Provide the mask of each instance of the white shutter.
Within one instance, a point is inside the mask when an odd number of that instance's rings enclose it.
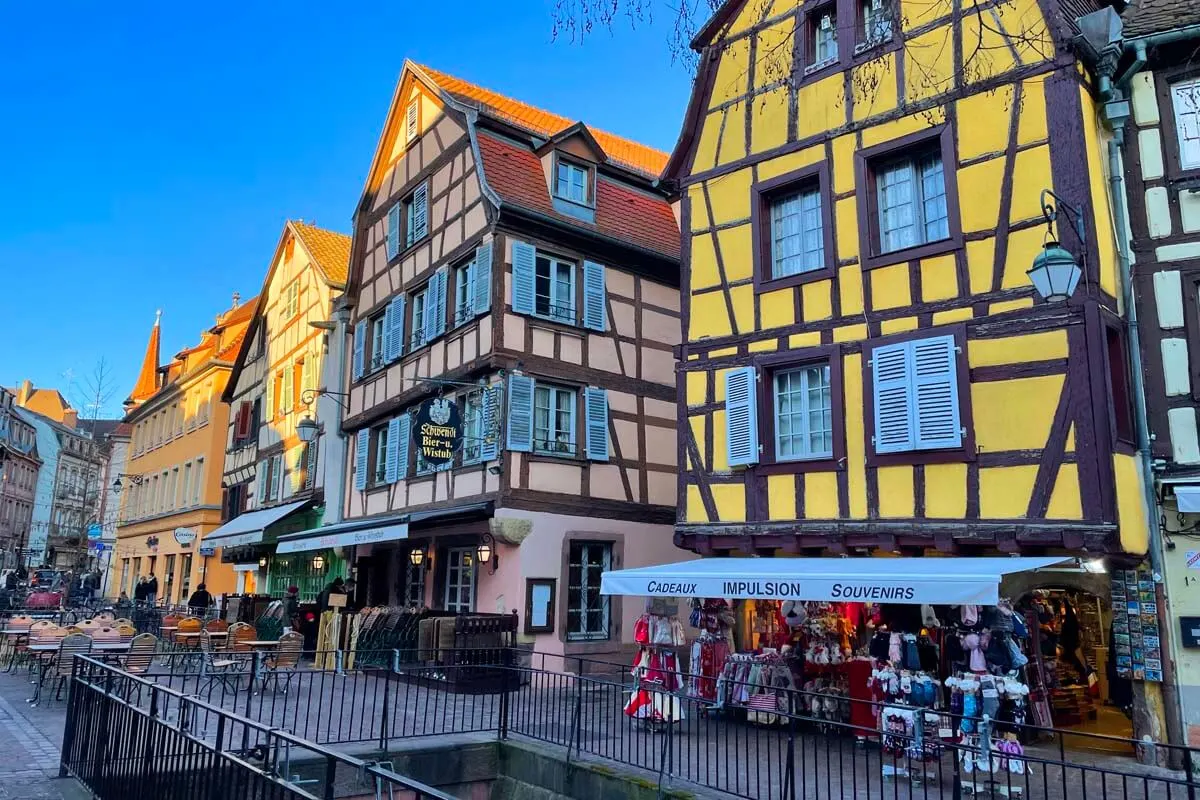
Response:
[[[368,429],[363,429],[356,432],[355,455],[355,468],[354,485],[357,490],[361,491],[366,488],[367,479],[369,444],[370,433]]]
[[[263,459],[258,462],[256,473],[256,495],[258,503],[261,506],[266,499],[269,480],[269,460]]]
[[[367,321],[363,320],[356,323],[354,331],[353,352],[352,365],[353,377],[356,381],[363,376],[364,370],[365,344],[367,332]]]
[[[587,387],[584,391],[585,431],[585,452],[588,459],[598,461],[609,461],[608,412],[607,391],[601,388]]]
[[[530,244],[514,240],[512,244],[512,308],[515,313],[533,315],[535,306],[535,289],[536,249]]]
[[[490,307],[491,279],[492,265],[492,243],[488,242],[476,248],[474,264],[474,282],[471,301],[473,314],[484,314]]]
[[[419,136],[419,108],[420,98],[418,97],[409,102],[406,109],[406,143],[411,144]]]
[[[387,215],[386,246],[387,257],[389,261],[397,256],[400,250],[401,216],[401,207],[400,203],[396,203],[389,210]]]
[[[759,459],[759,444],[757,392],[757,372],[752,366],[729,370],[726,376],[726,397],[725,402],[727,459],[729,466],[745,466],[756,464]]]
[[[583,266],[583,320],[584,326],[590,329],[603,332],[606,326],[606,299],[605,270],[604,266],[590,261],[585,260]]]
[[[275,375],[269,372],[266,379],[266,393],[265,400],[266,404],[265,413],[265,419],[269,421],[274,419],[276,415],[275,398]]]
[[[423,182],[415,191],[412,198],[413,208],[413,232],[410,240],[414,243],[427,235],[428,209],[428,184]]]
[[[955,341],[953,336],[941,336],[910,342],[911,371],[913,376],[915,435],[916,449],[956,448],[962,445]]]
[[[910,370],[909,342],[876,347],[872,353],[871,364],[873,385],[874,435],[875,453],[887,453],[911,451],[915,446],[914,422],[912,408],[912,378]]]
[[[279,400],[280,411],[286,414],[291,411],[294,400],[294,369],[292,365],[286,365],[282,376],[281,393]]]

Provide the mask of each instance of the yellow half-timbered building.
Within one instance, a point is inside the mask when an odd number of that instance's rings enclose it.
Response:
[[[1092,53],[1080,52],[1078,16],[1100,7],[1088,0],[730,0],[698,34],[699,69],[681,135],[664,174],[682,196],[684,340],[678,355],[680,502],[675,544],[703,555],[908,555],[1057,554],[1081,557],[1075,570],[1133,568],[1148,550],[1146,504],[1139,467],[1118,258],[1104,155],[1117,107],[1105,107]],[[1036,284],[1033,266],[1066,251],[1080,269],[1064,300]],[[1058,213],[1051,235],[1043,206]]]

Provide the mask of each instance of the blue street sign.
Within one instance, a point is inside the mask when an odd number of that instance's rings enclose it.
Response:
[[[90,540],[99,540],[102,536],[102,525],[98,523],[89,523],[87,530],[87,538]]]

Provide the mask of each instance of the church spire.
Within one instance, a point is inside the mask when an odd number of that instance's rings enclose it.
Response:
[[[158,374],[160,351],[160,325],[162,313],[161,309],[156,312],[155,322],[151,332],[146,351],[136,384],[125,404],[127,410],[143,402],[154,394],[158,388]]]

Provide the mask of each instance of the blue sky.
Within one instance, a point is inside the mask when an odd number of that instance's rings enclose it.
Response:
[[[667,20],[634,31],[626,22],[577,44],[551,41],[553,0],[525,0],[416,3],[410,0],[175,3],[67,0],[56,3],[6,3],[0,14],[0,238],[0,313],[6,335],[0,338],[0,384],[10,386],[27,377],[37,385],[60,387],[78,407],[83,405],[83,379],[103,356],[113,368],[113,414],[132,386],[156,309],[163,308],[163,357],[193,343],[237,291],[245,298],[256,293],[285,218],[293,217],[345,232],[404,57],[668,151],[678,136],[691,76],[669,58]]]

